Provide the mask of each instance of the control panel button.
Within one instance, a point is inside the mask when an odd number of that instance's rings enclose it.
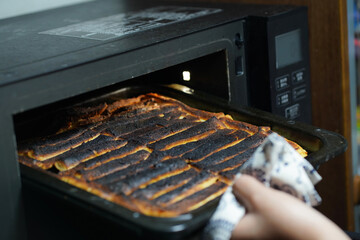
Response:
[[[292,72],[291,76],[292,74],[292,79],[293,83],[296,83],[294,84],[301,82],[303,82],[305,79],[305,69],[302,69],[294,72]]]
[[[294,119],[300,116],[300,104],[295,104],[285,109],[285,117],[289,119]]]
[[[299,100],[305,98],[307,93],[307,90],[305,85],[298,87],[293,89],[293,99],[295,100]]]
[[[286,93],[278,94],[276,97],[276,103],[279,107],[280,106],[286,105],[290,103],[290,96],[289,92],[284,92]]]
[[[286,88],[289,87],[290,83],[289,82],[289,75],[286,75],[275,79],[276,90],[281,90]]]

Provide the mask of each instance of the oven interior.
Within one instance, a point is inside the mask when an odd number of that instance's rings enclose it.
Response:
[[[94,102],[94,104],[110,95],[114,96],[114,93],[125,92],[129,87],[141,85],[145,88],[151,88],[156,92],[156,86],[168,86],[181,92],[192,95],[202,92],[215,98],[223,102],[229,101],[230,96],[228,76],[226,51],[222,50],[217,52],[195,59],[141,76],[105,87],[57,102],[36,108],[17,114],[13,116],[17,142],[22,141],[30,138],[39,137],[51,134],[61,128],[66,118],[64,110],[81,103]],[[107,101],[111,101],[110,97]]]

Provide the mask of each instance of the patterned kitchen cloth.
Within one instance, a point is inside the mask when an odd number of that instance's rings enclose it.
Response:
[[[313,186],[320,181],[321,177],[309,162],[305,159],[282,137],[273,132],[258,148],[253,155],[242,169],[241,173],[250,175],[255,177],[267,186],[286,192],[302,200],[307,204],[313,206],[320,204],[321,198]],[[226,240],[230,239],[232,231],[237,223],[244,215],[246,210],[236,199],[232,192],[232,187],[229,187],[221,198],[218,206],[208,223],[203,232],[203,239],[212,240]]]

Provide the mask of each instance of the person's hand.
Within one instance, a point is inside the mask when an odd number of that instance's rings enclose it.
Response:
[[[232,240],[245,239],[335,239],[339,240],[344,239],[349,239],[347,235],[336,225],[320,213],[296,198],[286,193],[266,187],[252,176],[243,175],[238,178],[233,186],[233,192],[237,199],[246,207],[247,211],[246,215],[241,219],[233,231],[232,236]]]

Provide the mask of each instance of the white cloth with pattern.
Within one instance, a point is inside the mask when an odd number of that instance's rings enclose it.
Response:
[[[314,187],[315,184],[321,180],[320,176],[310,163],[305,159],[282,137],[273,132],[258,148],[253,155],[242,169],[241,173],[251,175],[255,177],[267,186],[286,192],[302,200],[307,204],[313,206],[320,204],[321,199]],[[212,240],[226,240],[230,239],[232,231],[237,223],[245,215],[245,209],[236,199],[232,192],[232,187],[229,187],[222,197],[216,210],[204,230],[203,239]]]

